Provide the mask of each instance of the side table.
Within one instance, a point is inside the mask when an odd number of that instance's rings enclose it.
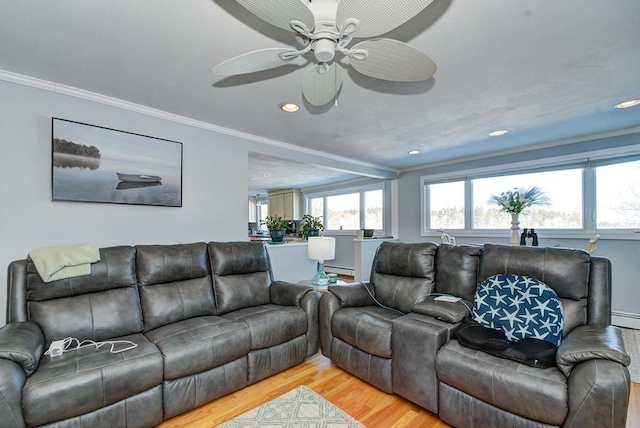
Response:
[[[317,291],[321,293],[326,292],[328,289],[328,285],[345,285],[348,283],[342,280],[338,280],[334,283],[326,285],[319,285],[317,286],[312,284],[310,280],[302,280],[297,282],[300,285],[312,286],[315,292],[316,291]]]

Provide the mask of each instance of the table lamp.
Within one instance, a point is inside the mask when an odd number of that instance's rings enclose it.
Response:
[[[308,237],[308,258],[318,260],[317,271],[311,282],[314,285],[325,285],[329,284],[330,280],[329,276],[324,272],[324,261],[334,259],[335,257],[335,238],[331,237]]]

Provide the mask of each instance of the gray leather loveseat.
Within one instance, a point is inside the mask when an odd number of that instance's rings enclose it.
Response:
[[[411,244],[382,243],[373,263],[370,281],[331,287],[320,299],[320,336],[322,352],[337,365],[386,392],[400,395],[439,415],[442,420],[456,427],[625,427],[631,378],[626,367],[629,363],[619,329],[611,325],[611,266],[608,259],[590,256],[586,251],[558,248],[516,247],[493,245],[473,246],[426,243]],[[476,290],[484,280],[498,274],[517,274],[540,279],[558,294],[564,318],[564,338],[557,349],[556,364],[548,368],[532,367],[461,345],[455,335],[461,320],[473,307]],[[435,301],[435,294],[446,294],[462,298],[457,303]],[[379,307],[362,285],[367,286],[374,297],[388,309]],[[541,333],[544,328],[542,322],[536,327]],[[502,312],[498,315],[507,318],[508,313]],[[547,302],[536,302],[546,308]]]
[[[274,280],[267,252],[263,244],[246,242],[224,243],[213,242],[178,245],[146,245],[100,249],[101,261],[92,266],[92,275],[44,283],[29,260],[11,262],[8,273],[8,323],[0,331],[0,423],[3,427],[44,426],[69,427],[148,427],[300,363],[318,351],[318,295],[311,288]],[[110,353],[109,346],[84,348],[55,356],[43,355],[52,340],[67,337],[95,341],[128,340],[138,344],[136,348],[119,353]]]

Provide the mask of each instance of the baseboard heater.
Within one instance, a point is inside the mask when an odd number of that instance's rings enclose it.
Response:
[[[350,268],[334,266],[325,265],[325,272],[329,273],[333,273],[350,276],[354,276],[354,269]]]
[[[640,329],[640,314],[630,313],[619,311],[612,311],[612,324],[617,326],[636,329]]]

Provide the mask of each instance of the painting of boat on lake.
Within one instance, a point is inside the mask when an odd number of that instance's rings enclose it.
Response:
[[[182,143],[56,118],[52,118],[52,201],[68,201],[182,207]]]

